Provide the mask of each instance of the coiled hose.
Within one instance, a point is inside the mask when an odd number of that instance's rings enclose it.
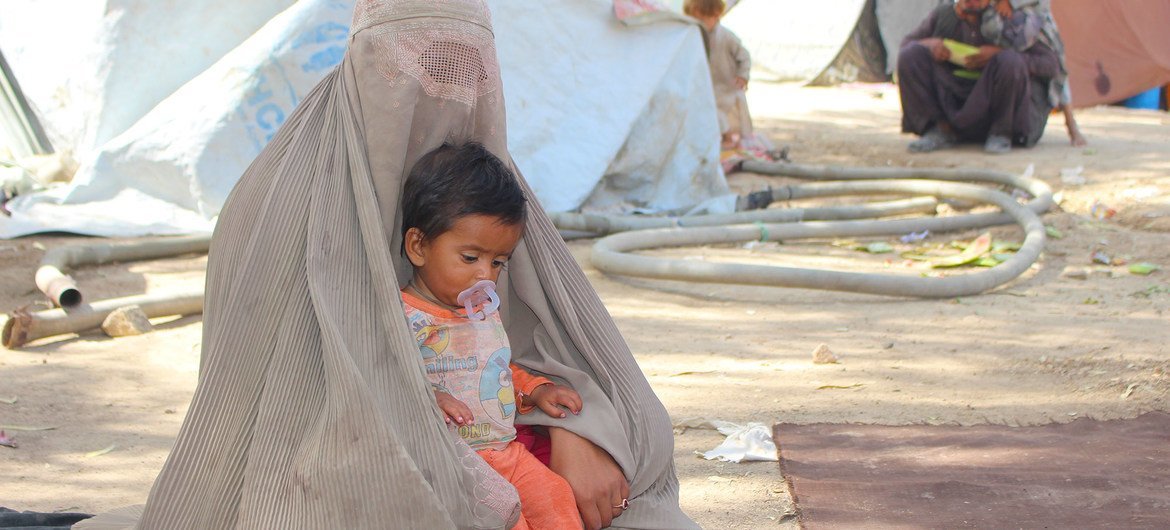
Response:
[[[1038,179],[991,170],[817,167],[783,163],[746,162],[743,169],[759,173],[829,181],[789,186],[774,191],[779,200],[844,195],[926,195],[997,205],[1003,212],[886,220],[866,220],[782,223],[775,222],[716,226],[664,228],[621,232],[604,237],[593,245],[591,262],[604,273],[649,278],[731,284],[793,287],[886,295],[943,298],[979,294],[1014,279],[1025,272],[1039,257],[1045,242],[1046,229],[1038,216],[1053,205],[1051,188]],[[820,269],[688,261],[632,254],[636,250],[757,240],[774,241],[810,238],[854,237],[899,234],[921,231],[944,232],[1012,223],[1018,224],[1026,234],[1022,246],[1009,260],[984,271],[941,278],[833,271]],[[1004,192],[959,181],[996,184],[1023,190],[1034,198],[1025,205]],[[842,209],[865,209],[862,205]]]

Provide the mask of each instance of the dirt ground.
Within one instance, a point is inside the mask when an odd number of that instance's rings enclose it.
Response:
[[[987,424],[1035,425],[1083,418],[1131,418],[1151,410],[1170,411],[1170,269],[1143,276],[1130,273],[1126,264],[1094,264],[1090,256],[1097,250],[1115,260],[1170,265],[1170,114],[1114,108],[1087,109],[1077,113],[1090,147],[1070,148],[1058,115],[1038,147],[990,157],[974,146],[920,156],[906,153],[896,89],[884,84],[822,89],[756,83],[748,93],[757,124],[800,163],[858,166],[984,167],[1019,173],[1032,163],[1038,176],[1060,191],[1060,209],[1044,217],[1064,237],[1049,240],[1041,260],[1025,276],[983,295],[943,301],[803,290],[653,281],[605,276],[589,265],[589,240],[569,243],[628,340],[651,384],[677,422],[695,418],[747,423]],[[154,333],[115,340],[96,333],[42,341],[17,351],[0,350],[0,423],[20,448],[0,448],[0,505],[27,510],[96,512],[143,501],[180,425],[194,387],[200,340],[199,317],[158,322]],[[705,461],[694,453],[716,447],[723,438],[716,431],[691,429],[675,436],[683,509],[706,528],[795,528],[794,508],[776,463],[733,464]],[[895,254],[868,254],[823,241],[751,246],[740,244],[654,251],[675,257],[920,274]],[[176,289],[201,284],[205,258],[199,256],[81,269],[74,274],[91,299]],[[31,278],[44,249],[86,240],[55,235],[0,242],[0,311],[42,302]],[[728,178],[736,191],[750,191],[788,180],[738,173]],[[823,343],[841,358],[838,364],[812,364],[810,352]],[[971,240],[977,233],[933,234],[929,243]],[[1064,183],[1060,170],[1081,167],[1084,184]],[[997,240],[1021,240],[1017,228],[993,229]]]

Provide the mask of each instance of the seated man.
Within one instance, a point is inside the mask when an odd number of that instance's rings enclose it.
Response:
[[[991,0],[958,0],[952,5],[948,3],[938,7],[913,31],[904,38],[898,60],[898,80],[903,111],[902,130],[921,135],[908,146],[911,152],[927,152],[949,147],[958,142],[984,142],[985,151],[992,153],[1008,153],[1013,145],[1032,146],[1039,140],[1052,107],[1047,96],[1048,81],[1059,73],[1059,58],[1051,48],[1039,41],[1023,50],[1007,49],[993,45],[981,32],[983,12],[990,8]],[[963,68],[950,62],[951,52],[944,43],[945,38],[978,48],[976,52],[965,58]]]

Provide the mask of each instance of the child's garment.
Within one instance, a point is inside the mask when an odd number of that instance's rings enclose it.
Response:
[[[719,114],[719,123],[722,133],[734,132],[746,137],[753,132],[744,94],[735,84],[736,78],[750,79],[751,62],[749,53],[735,34],[720,24],[716,24],[714,30],[709,32],[703,27],[704,43],[706,47],[716,103]]]
[[[572,490],[564,479],[544,466],[520,444],[516,442],[515,414],[528,412],[532,409],[522,407],[521,398],[550,380],[531,374],[511,363],[511,349],[499,313],[493,313],[481,321],[468,320],[465,310],[447,309],[403,291],[404,308],[410,330],[415,334],[428,380],[435,389],[449,394],[470,407],[474,420],[458,427],[459,434],[494,469],[517,488],[521,502],[521,520],[514,528],[578,528],[581,524]]]
[[[1004,19],[993,9],[986,9],[982,15],[981,32],[988,41],[1000,47],[1023,52],[1039,42],[1051,49],[1059,59],[1059,70],[1048,83],[1048,95],[1050,107],[1055,108],[1071,104],[1071,95],[1068,85],[1068,77],[1064,45],[1050,9],[1037,0],[1012,0],[1013,15],[1008,19]]]

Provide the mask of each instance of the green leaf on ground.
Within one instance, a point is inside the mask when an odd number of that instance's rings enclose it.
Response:
[[[981,267],[993,267],[998,265],[1003,261],[998,259],[993,255],[985,256],[979,258],[973,262],[973,265]]]
[[[976,261],[990,250],[991,246],[991,233],[985,232],[970,243],[966,247],[962,252],[956,255],[932,259],[929,262],[933,268],[944,268],[955,267],[972,263]]]
[[[1144,262],[1138,262],[1130,265],[1128,269],[1131,274],[1142,275],[1148,275],[1162,268],[1160,266],[1152,263]]]
[[[107,447],[102,449],[89,452],[84,455],[85,458],[91,458],[104,455],[112,451],[116,448],[116,444],[112,444]]]

